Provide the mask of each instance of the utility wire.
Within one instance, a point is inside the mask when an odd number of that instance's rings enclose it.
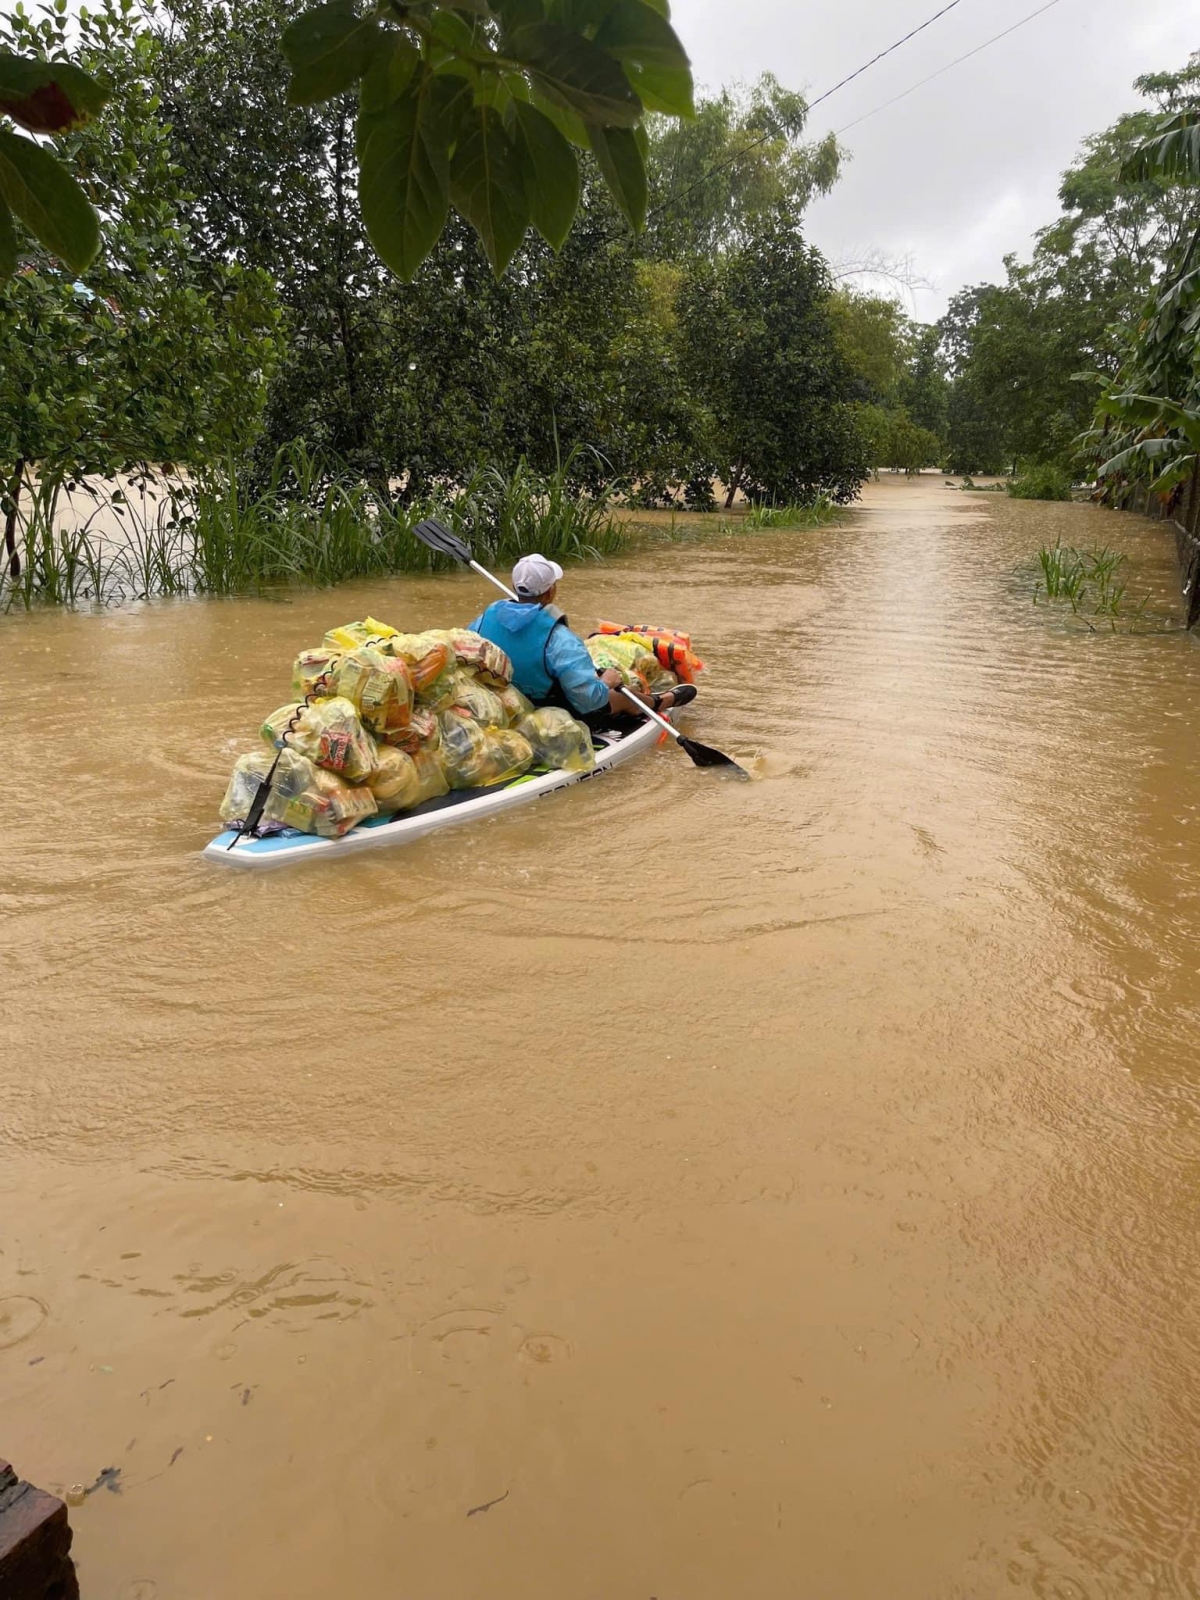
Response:
[[[854,128],[884,110],[898,103],[922,87],[955,68],[1016,31],[1058,4],[1060,0],[1048,0],[1048,2],[1009,27],[932,73],[898,95],[836,130],[837,137]]]
[[[925,30],[960,3],[960,0],[951,0],[944,7],[893,44],[879,53],[809,104],[806,110],[810,111],[861,75],[874,65],[895,51]]]
[[[962,2],[962,0],[950,0],[947,4],[901,38],[877,54],[805,107],[807,113],[921,33]],[[668,197],[651,211],[647,220],[652,220],[668,206],[685,197],[717,173],[739,161],[753,149],[777,136],[776,130],[770,130],[730,157],[708,169],[688,187]]]

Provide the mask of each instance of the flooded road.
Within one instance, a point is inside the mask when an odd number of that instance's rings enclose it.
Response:
[[[1092,634],[1031,603],[1030,557],[1050,541],[1125,548],[1149,613],[1177,615],[1172,545],[1163,528],[1094,510],[951,493],[937,480],[879,485],[839,529],[712,538],[569,573],[563,599],[575,620],[635,615],[692,629],[711,670],[690,730],[760,768],[755,785],[720,783],[670,750],[493,823],[260,878],[199,861],[229,766],[286,691],[292,655],[366,609],[402,627],[460,622],[489,597],[474,578],[402,579],[326,593],[0,620],[10,788],[0,872],[5,947],[0,1078],[0,1452],[46,1486],[121,1476],[72,1513],[85,1600],[248,1600],[383,1595],[419,1600],[956,1600],[1010,1593],[1047,1600],[1200,1593],[1195,1485],[1200,1464],[1200,1064],[1196,1056],[1200,914],[1200,653],[1183,633]]]

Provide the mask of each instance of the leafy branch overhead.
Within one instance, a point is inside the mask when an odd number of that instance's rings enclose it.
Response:
[[[367,10],[350,0],[332,0],[302,14],[284,34],[283,49],[292,71],[288,94],[293,105],[312,105],[358,88],[359,192],[365,226],[378,254],[403,279],[410,280],[442,234],[451,207],[476,230],[496,275],[500,276],[531,226],[557,250],[568,235],[578,207],[581,189],[577,150],[590,150],[619,208],[635,229],[646,221],[647,192],[645,111],[694,116],[692,77],[687,56],[669,20],[667,0],[384,0]]]
[[[99,221],[82,188],[49,149],[0,122],[0,275],[11,275],[17,264],[16,216],[36,239],[74,271],[82,271],[94,258],[99,247]],[[44,60],[0,50],[0,116],[33,134],[59,134],[85,124],[104,107],[109,95],[91,76],[70,62]]]

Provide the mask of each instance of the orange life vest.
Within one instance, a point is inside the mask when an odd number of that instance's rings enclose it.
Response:
[[[696,674],[704,670],[704,664],[692,651],[690,634],[676,630],[642,624],[626,625],[600,621],[597,631],[604,635],[625,635],[643,642],[646,648],[651,650],[664,668],[676,674],[682,682],[692,683]]]

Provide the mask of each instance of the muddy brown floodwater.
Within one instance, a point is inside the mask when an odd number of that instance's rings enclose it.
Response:
[[[1160,526],[1095,510],[952,494],[934,479],[877,486],[838,529],[708,539],[570,573],[565,595],[575,618],[636,614],[692,628],[711,668],[696,735],[757,763],[761,782],[726,785],[669,750],[516,815],[398,848],[256,877],[199,860],[229,764],[285,692],[292,653],[366,608],[403,626],[463,621],[489,596],[474,578],[403,579],[323,593],[0,620],[5,765],[0,1195],[0,1452],[47,1486],[120,1475],[72,1513],[85,1600],[248,1600],[387,1595],[402,1600],[905,1600],[1196,1595],[1200,1590],[1196,1485],[1200,1462],[1200,1061],[1200,653],[1178,628],[1171,541]],[[1053,538],[1125,548],[1150,621],[1135,636],[1092,633],[1030,603],[1029,556]]]

